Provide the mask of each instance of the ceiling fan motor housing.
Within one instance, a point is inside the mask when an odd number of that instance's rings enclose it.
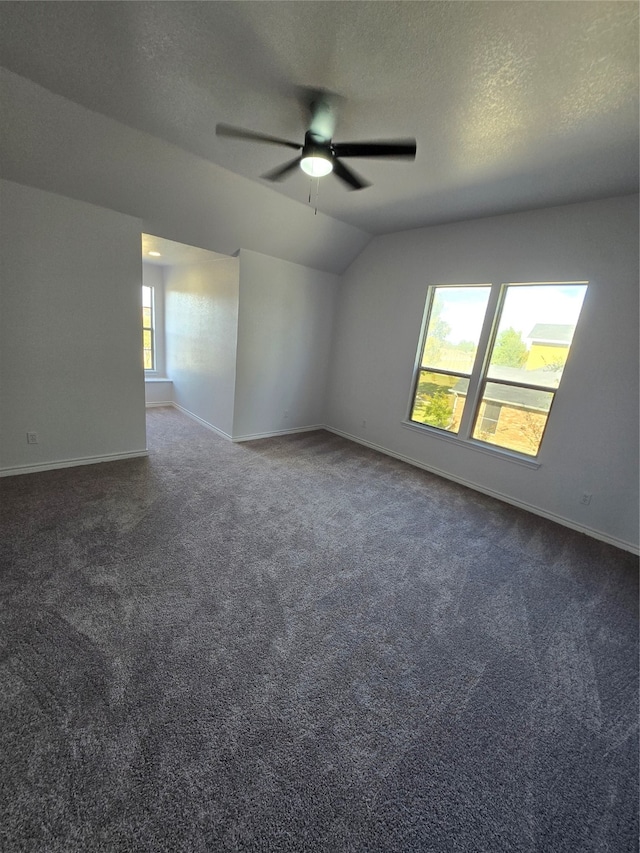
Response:
[[[334,167],[334,153],[330,141],[311,131],[305,132],[305,139],[300,162],[301,168],[308,174],[314,177],[320,177],[325,175],[332,171]]]
[[[329,158],[333,158],[334,154],[331,141],[311,131],[306,131],[302,155],[304,157],[310,157],[315,156]]]

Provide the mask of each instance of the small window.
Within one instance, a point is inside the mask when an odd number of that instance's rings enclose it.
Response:
[[[142,317],[143,339],[143,361],[145,371],[151,371],[155,370],[156,359],[155,354],[155,337],[154,296],[153,287],[147,286],[142,286]]]
[[[494,435],[496,431],[499,422],[502,406],[498,403],[486,401],[482,404],[480,412],[480,419],[479,430],[481,434]]]
[[[474,440],[528,456],[537,456],[547,425],[550,411],[567,361],[587,287],[586,282],[570,282],[477,286],[430,287],[425,312],[426,326],[415,376],[410,416],[412,422],[454,433],[462,440]]]

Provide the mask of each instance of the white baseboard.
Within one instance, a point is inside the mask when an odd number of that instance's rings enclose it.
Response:
[[[552,521],[586,535],[634,554],[639,554],[640,550],[637,545],[618,538],[560,516],[536,506],[523,502],[459,477],[454,476],[433,466],[429,466],[418,460],[390,450],[359,437],[329,426],[323,428],[348,440],[368,447],[374,450],[474,490],[516,507]]]
[[[169,404],[205,428],[230,441],[233,440],[231,436],[195,414],[176,403],[173,402]]]
[[[153,402],[145,402],[145,408],[162,407],[172,406],[175,404],[171,401],[157,401]]]
[[[165,405],[171,405],[202,426],[214,432],[222,437],[235,443],[240,443],[255,440],[324,429],[324,425],[316,425],[254,434],[250,434],[239,436],[231,436],[178,404],[174,402]]]
[[[117,453],[100,456],[95,456],[53,461],[54,462],[0,469],[0,477],[5,477],[33,473],[87,465],[124,460],[134,458],[145,457],[149,455],[148,450],[144,450],[125,453]]]
[[[232,440],[237,443],[239,443],[261,439],[301,433],[326,429],[325,425],[313,425],[304,427],[287,429],[256,434],[252,434],[241,436],[234,436]]]

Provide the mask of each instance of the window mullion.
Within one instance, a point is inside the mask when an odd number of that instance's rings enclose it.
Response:
[[[469,438],[481,396],[483,381],[488,368],[490,352],[504,298],[505,290],[500,284],[493,283],[479,340],[476,358],[473,367],[469,382],[466,405],[461,420],[458,434],[459,438]]]
[[[420,365],[418,369],[419,372],[434,373],[446,376],[454,376],[466,379],[470,377],[468,373],[461,372],[454,370],[445,370],[443,369]]]
[[[527,383],[524,381],[520,382],[499,378],[491,378],[490,376],[489,381],[493,384],[516,388],[521,388],[544,392],[547,393],[555,393],[558,387]]]

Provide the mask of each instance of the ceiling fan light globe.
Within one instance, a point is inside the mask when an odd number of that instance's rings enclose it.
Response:
[[[312,155],[301,158],[300,166],[304,172],[312,177],[322,177],[327,175],[333,171],[333,165],[330,159],[326,157],[317,155]]]

